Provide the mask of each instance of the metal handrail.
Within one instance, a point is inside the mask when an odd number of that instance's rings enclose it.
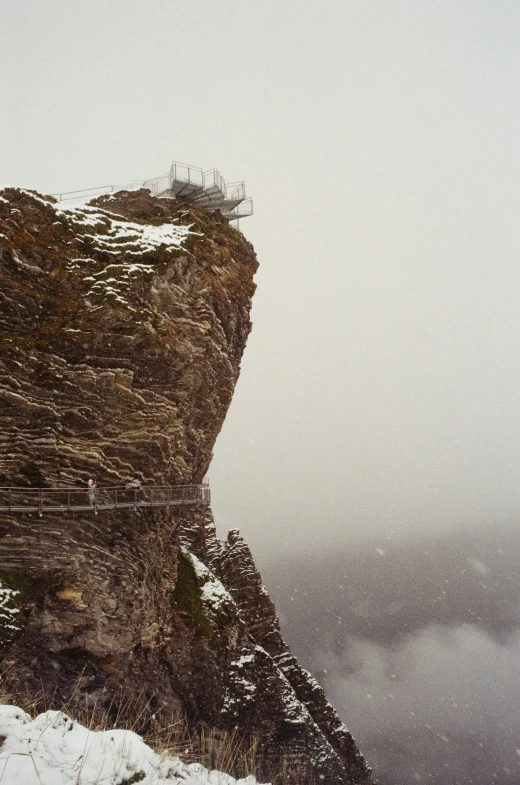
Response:
[[[163,507],[167,508],[177,506],[206,507],[210,505],[210,490],[207,484],[195,485],[163,486],[143,486],[139,487],[115,486],[96,488],[71,486],[60,488],[22,488],[18,486],[0,487],[0,512],[37,512],[40,517],[46,512],[61,513],[78,511],[85,512],[91,511],[96,514],[100,511],[129,508]]]
[[[253,202],[252,198],[245,198],[241,203],[232,209],[223,213],[228,219],[233,220],[246,217],[253,215]]]
[[[28,493],[38,493],[41,491],[51,492],[62,491],[84,491],[88,490],[88,486],[71,485],[52,487],[47,486],[29,487],[25,487],[19,486],[0,486],[0,491],[13,490]],[[206,482],[199,484],[163,485],[156,485],[152,486],[144,485],[140,486],[141,490],[163,489],[172,488],[176,489],[187,488],[197,488],[207,486]],[[127,489],[127,484],[124,485],[120,484],[111,486],[99,486],[98,490],[109,491]]]
[[[245,184],[242,180],[238,182],[230,183],[225,183],[226,199],[234,199],[236,198],[245,199],[246,195]]]
[[[171,175],[171,181],[177,180],[185,182],[189,184],[197,185],[203,188],[204,182],[204,174],[201,168],[192,166],[192,165],[174,161],[172,163],[170,171]]]
[[[145,182],[141,180],[135,181],[124,184],[112,184],[73,191],[49,194],[61,202],[72,201],[79,199],[89,199],[104,195],[108,193],[112,193],[121,190],[137,190],[143,186]]]
[[[214,187],[215,188],[224,195],[225,193],[225,182],[223,177],[218,169],[214,168],[205,172],[204,173],[204,189],[208,190]]]

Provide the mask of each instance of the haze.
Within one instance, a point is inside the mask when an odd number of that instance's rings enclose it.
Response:
[[[520,632],[518,570],[520,539],[515,533],[520,511],[519,313],[520,309],[520,93],[520,5],[510,0],[394,0],[235,0],[3,0],[0,10],[0,81],[1,182],[52,193],[162,175],[173,159],[220,170],[227,181],[244,179],[256,213],[241,225],[260,257],[251,334],[231,409],[217,443],[209,477],[219,534],[240,527],[283,613],[284,627],[298,657],[317,673],[385,785],[437,782],[441,785],[512,785],[519,781],[518,666]],[[434,537],[440,584],[462,575],[456,602],[450,606],[421,559]],[[362,586],[371,622],[364,628],[355,614]],[[506,530],[512,558],[503,564],[495,538]],[[332,636],[338,615],[345,618],[344,637]],[[345,594],[339,589],[350,570],[357,577]],[[381,582],[378,558],[391,564]],[[390,666],[403,677],[391,686]]]
[[[257,213],[242,226],[261,259],[251,338],[233,405],[217,446],[211,473],[215,509],[224,526],[238,524],[258,552],[280,538],[296,548],[304,541],[328,545],[339,538],[398,528],[454,526],[477,519],[488,521],[516,516],[519,508],[520,421],[518,409],[519,193],[518,159],[520,104],[517,88],[519,7],[514,2],[347,2],[343,0],[284,2],[83,2],[3,0],[1,29],[3,182],[53,192],[161,175],[173,158],[207,168],[218,166],[227,180],[245,179]]]

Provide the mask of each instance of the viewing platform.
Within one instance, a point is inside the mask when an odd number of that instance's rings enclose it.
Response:
[[[38,515],[75,512],[87,513],[123,509],[164,508],[182,507],[207,508],[210,504],[210,487],[206,484],[199,485],[167,486],[143,486],[139,488],[128,488],[124,486],[92,489],[87,487],[42,488],[0,487],[0,513],[37,513]]]
[[[204,172],[200,168],[177,162],[173,162],[169,170],[165,175],[145,181],[142,187],[148,188],[153,196],[164,197],[175,197],[194,204],[208,211],[220,210],[229,220],[233,220],[253,215],[253,206],[252,199],[246,197],[245,182],[236,182],[227,184],[219,171],[215,168]]]
[[[247,197],[244,181],[226,183],[220,172],[215,168],[205,172],[200,168],[178,162],[173,162],[168,172],[159,177],[117,185],[109,185],[76,191],[50,194],[62,202],[83,202],[99,196],[123,190],[136,190],[143,188],[150,190],[152,196],[163,198],[174,198],[194,204],[209,212],[219,209],[228,220],[233,221],[253,215],[253,200]]]

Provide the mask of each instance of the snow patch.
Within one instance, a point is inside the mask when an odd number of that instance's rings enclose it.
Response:
[[[67,206],[47,199],[26,189],[17,189],[22,193],[53,210],[60,223],[64,222],[81,230],[80,238],[86,238],[96,250],[119,257],[118,263],[109,265],[103,270],[83,280],[92,285],[85,297],[97,296],[104,303],[107,299],[133,311],[125,297],[125,291],[131,284],[131,278],[140,275],[153,275],[155,269],[151,264],[136,263],[126,259],[154,252],[161,248],[167,252],[179,251],[189,253],[182,247],[189,235],[201,236],[199,233],[191,231],[191,226],[180,225],[177,218],[160,225],[141,224],[118,217],[106,210],[86,204]],[[89,258],[73,258],[67,265],[70,270],[96,261]],[[12,208],[11,212],[21,212],[16,208]],[[5,198],[1,197],[3,201],[8,202]]]
[[[208,606],[211,611],[217,612],[222,608],[231,606],[235,606],[235,602],[224,586],[202,562],[191,552],[184,550],[185,554],[191,561],[200,586],[202,599],[203,603]]]
[[[90,239],[96,248],[112,254],[128,253],[133,254],[141,254],[154,251],[164,245],[167,251],[182,250],[182,245],[188,236],[195,233],[190,231],[191,226],[184,226],[173,222],[156,226],[147,224],[141,224],[116,218],[107,211],[87,205],[71,206],[46,203],[52,207],[58,215],[62,216],[70,223],[83,228],[96,229],[96,234],[86,233],[84,236]]]
[[[125,730],[90,731],[60,711],[48,711],[33,719],[18,707],[0,705],[0,732],[5,738],[0,748],[0,780],[3,785],[85,785],[122,785],[129,782],[139,782],[145,785],[256,785],[257,781],[253,776],[238,780],[220,771],[209,771],[199,764],[184,764],[180,759],[166,755],[158,755],[135,733]]]
[[[7,629],[14,633],[21,629],[20,625],[17,623],[21,612],[15,603],[15,598],[20,595],[20,591],[8,588],[0,583],[0,628]]]

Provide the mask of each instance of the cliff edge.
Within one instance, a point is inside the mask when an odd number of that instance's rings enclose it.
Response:
[[[240,361],[251,326],[249,315],[257,262],[252,246],[218,213],[208,213],[175,200],[154,198],[145,190],[107,195],[82,206],[67,207],[32,191],[5,189],[0,195],[0,486],[86,489],[88,478],[96,477],[99,487],[122,485],[134,476],[151,486],[197,484],[204,478],[240,372]],[[210,728],[218,734],[238,728],[258,745],[257,778],[306,785],[315,782],[371,784],[371,776],[353,740],[318,685],[298,664],[283,641],[274,608],[264,589],[248,548],[235,530],[224,543],[217,540],[210,510],[178,508],[51,513],[0,512],[0,650],[5,683],[14,695],[23,693],[58,705],[86,705],[116,719],[121,702],[135,706],[142,723],[171,724],[180,718],[191,728]]]

